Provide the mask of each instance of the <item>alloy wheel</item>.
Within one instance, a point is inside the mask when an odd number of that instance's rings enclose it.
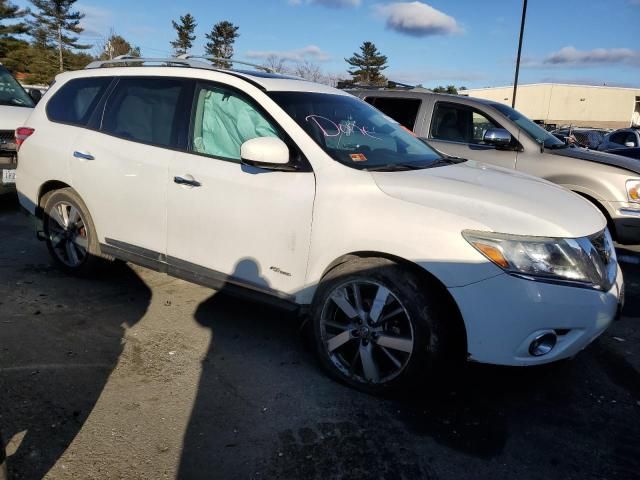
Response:
[[[327,354],[331,361],[344,375],[359,382],[379,384],[387,382],[398,376],[408,364],[414,347],[414,333],[410,317],[401,301],[386,287],[376,282],[367,280],[355,280],[340,285],[333,289],[323,306],[320,323],[321,337]]]
[[[56,256],[63,264],[69,267],[77,267],[81,265],[87,257],[88,245],[87,227],[81,213],[78,208],[67,202],[62,201],[56,203],[48,212],[47,232],[49,241]]]

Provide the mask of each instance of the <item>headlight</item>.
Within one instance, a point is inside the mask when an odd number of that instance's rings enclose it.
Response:
[[[640,203],[640,180],[627,180],[626,185],[627,195],[630,202]]]
[[[488,259],[508,273],[532,279],[569,283],[573,285],[607,290],[611,287],[617,273],[617,265],[614,247],[609,233],[606,229],[598,234],[588,237],[573,239],[519,236],[491,232],[467,231],[462,232],[465,239]]]

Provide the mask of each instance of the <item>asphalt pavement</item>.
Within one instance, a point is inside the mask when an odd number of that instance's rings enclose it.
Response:
[[[638,479],[640,468],[640,255],[632,249],[620,249],[628,297],[622,318],[578,357],[555,365],[526,369],[471,365],[464,370],[454,390],[416,392],[388,400],[361,394],[331,380],[321,371],[299,328],[299,319],[291,314],[238,299],[139,267],[116,263],[91,280],[67,276],[52,265],[44,244],[36,240],[27,217],[20,214],[13,195],[0,197],[0,430],[6,443],[7,461],[11,479],[158,479],[165,478],[250,479],[548,479]]]

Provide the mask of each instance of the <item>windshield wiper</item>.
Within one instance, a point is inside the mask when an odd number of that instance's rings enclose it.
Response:
[[[369,171],[400,171],[415,170],[425,168],[425,167],[413,164],[405,164],[400,163],[396,164],[389,164],[367,167],[363,168],[364,170]]]
[[[466,161],[468,160],[460,157],[450,156],[446,156],[428,165],[428,168],[432,168],[437,167],[461,163]]]

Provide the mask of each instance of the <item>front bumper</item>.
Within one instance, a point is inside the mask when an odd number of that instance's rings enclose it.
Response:
[[[640,244],[640,205],[618,202],[610,205],[613,209],[612,220],[615,230],[616,239],[619,243],[626,244]]]
[[[492,364],[522,366],[548,363],[573,356],[586,347],[607,328],[618,313],[623,289],[623,276],[618,266],[616,282],[608,292],[526,280],[504,274],[466,286],[449,289],[460,310],[466,326],[470,360]],[[532,341],[541,334],[552,331],[557,335],[557,343],[550,352],[542,356],[534,356],[529,353],[529,347]]]

